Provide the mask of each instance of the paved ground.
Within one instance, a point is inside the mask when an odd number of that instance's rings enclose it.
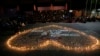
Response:
[[[44,50],[40,50],[25,52],[19,52],[11,50],[7,48],[6,47],[4,43],[5,43],[5,41],[10,37],[8,36],[0,36],[0,56],[100,56],[100,50],[97,50],[93,52],[79,53],[77,53],[70,51],[58,50],[60,51],[56,50],[46,50],[42,51]],[[91,22],[86,22],[88,23],[53,23],[41,24],[39,23],[28,25],[25,27],[22,28],[25,29],[26,27],[26,29],[34,27],[35,28],[36,27],[43,26],[47,25],[54,24],[65,26],[75,28],[73,29],[78,29],[78,30],[90,33],[94,35],[100,40],[100,22],[93,22],[95,23]]]

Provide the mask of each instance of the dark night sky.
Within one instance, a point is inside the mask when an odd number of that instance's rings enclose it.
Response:
[[[75,9],[84,9],[86,6],[86,0],[0,0],[1,2],[0,3],[1,5],[9,7],[9,4],[11,6],[22,5],[26,4],[27,5],[31,5],[35,4],[41,6],[39,5],[44,6],[48,6],[52,3],[54,5],[65,5],[66,2],[70,8]],[[90,3],[89,5],[90,2],[88,4],[90,7]],[[100,0],[98,0],[98,1],[99,1]],[[94,3],[95,3],[95,2],[94,1]],[[89,1],[90,1],[90,0],[89,0]]]
[[[66,2],[64,1],[68,2],[69,1],[77,3],[75,2],[79,3],[77,2],[83,2],[83,4],[85,0],[4,0],[0,2],[4,3],[2,4],[7,4],[8,2],[8,4],[21,3],[34,3],[36,1],[41,3],[45,2],[49,3],[50,2],[60,2],[58,3],[62,2]]]

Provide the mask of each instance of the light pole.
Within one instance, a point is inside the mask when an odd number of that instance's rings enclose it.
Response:
[[[86,5],[85,12],[85,16],[87,16],[87,10],[88,0],[86,0]]]
[[[98,0],[96,0],[95,3],[95,8],[94,8],[96,13],[95,18],[97,16],[96,7],[97,9],[97,4]]]
[[[92,8],[92,0],[90,2],[90,12]]]
[[[96,0],[95,7],[95,11],[96,9],[98,0]]]
[[[91,12],[92,8],[93,0],[91,0],[90,3],[90,8],[89,17],[91,17]]]

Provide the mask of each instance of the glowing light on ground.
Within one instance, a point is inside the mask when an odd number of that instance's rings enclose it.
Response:
[[[24,32],[19,32],[9,38],[6,43],[9,48],[15,50],[22,51],[35,50],[41,49],[46,47],[50,45],[60,48],[66,50],[70,50],[78,52],[79,50],[79,52],[82,51],[91,51],[97,49],[98,49],[98,47],[100,44],[98,39],[95,39],[97,38],[91,35],[87,35],[86,33],[82,32],[81,31],[66,27],[62,26],[54,25],[50,25],[48,26],[40,27],[27,30],[23,31]],[[88,40],[89,38],[90,43],[84,46],[76,46],[79,44],[75,45],[71,45],[67,44],[69,45],[64,44],[61,42],[57,40],[49,39],[44,40],[41,42],[36,43],[38,44],[33,44],[29,46],[27,45],[21,45],[21,43],[17,44],[13,41],[18,41],[15,39],[21,38],[21,36],[29,33],[32,31],[42,30],[47,28],[51,28],[49,27],[54,28],[52,27],[66,30],[68,30],[79,33],[80,34],[84,36],[87,36]],[[62,38],[61,40],[63,41]],[[84,38],[83,36],[82,38]]]

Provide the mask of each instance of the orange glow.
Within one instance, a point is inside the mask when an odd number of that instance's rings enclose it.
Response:
[[[89,35],[89,36],[85,33],[78,30],[77,30],[70,28],[56,25],[50,25],[48,26],[40,27],[27,30],[23,31],[24,32],[19,32],[13,36],[12,36],[8,39],[6,43],[9,48],[15,50],[22,51],[35,50],[39,49],[40,48],[44,48],[48,46],[49,45],[50,45],[66,50],[70,50],[78,52],[79,50],[79,52],[82,51],[91,51],[97,49],[100,44],[98,39],[95,39],[97,38],[91,35]],[[23,35],[30,32],[31,31],[41,30],[43,28],[47,28],[48,27],[56,27],[61,29],[73,31],[85,36],[86,36],[90,37],[88,38],[93,41],[93,44],[92,45],[88,45],[85,47],[74,47],[63,45],[62,43],[55,40],[50,39],[48,40],[43,41],[45,42],[39,43],[37,44],[39,45],[36,45],[29,47],[24,46],[20,47],[19,47],[12,45],[13,40],[15,40],[15,38],[19,38],[20,35]]]

